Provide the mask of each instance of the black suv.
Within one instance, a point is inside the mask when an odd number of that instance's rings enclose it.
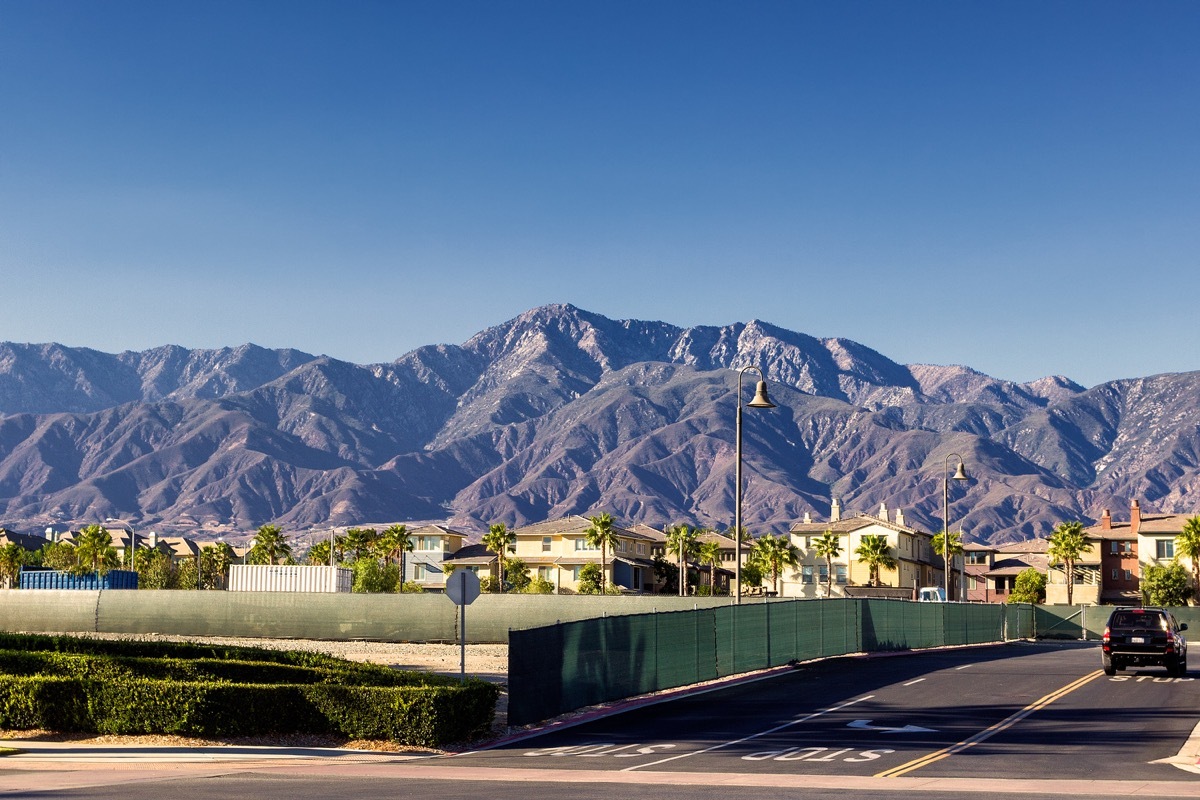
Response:
[[[1102,642],[1102,666],[1106,675],[1114,675],[1118,670],[1133,666],[1163,666],[1171,676],[1184,676],[1187,671],[1186,642],[1181,633],[1187,629],[1187,624],[1180,624],[1168,610],[1153,607],[1133,608],[1120,607],[1113,610],[1105,627]]]

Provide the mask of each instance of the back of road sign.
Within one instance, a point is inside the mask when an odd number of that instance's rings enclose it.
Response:
[[[464,569],[453,572],[447,581],[445,593],[455,605],[463,606],[471,604],[480,594],[480,580],[477,574],[469,570]]]

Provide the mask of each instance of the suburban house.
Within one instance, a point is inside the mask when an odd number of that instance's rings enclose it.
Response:
[[[897,563],[896,569],[880,569],[880,585],[897,590],[889,594],[914,594],[918,586],[943,586],[944,574],[943,560],[932,551],[932,535],[907,526],[902,509],[896,509],[894,517],[890,517],[886,504],[882,504],[876,515],[861,513],[843,519],[840,501],[835,498],[832,502],[829,522],[813,521],[810,514],[790,528],[789,537],[799,552],[799,566],[781,577],[779,593],[782,597],[823,597],[830,569],[826,558],[817,554],[815,544],[827,530],[843,540],[839,556],[833,559],[831,593],[833,597],[870,594],[852,591],[851,587],[867,587],[870,581],[869,567],[854,554],[866,536],[883,536],[888,543],[890,553]],[[951,588],[951,596],[957,596],[958,583],[956,575]]]
[[[735,556],[736,548],[734,540],[730,537],[714,531],[704,531],[697,538],[697,544],[717,542],[720,547],[720,562],[715,571],[711,570],[711,564],[700,563],[693,553],[689,561],[689,591],[695,594],[696,586],[703,585],[708,586],[710,580],[715,581],[717,594],[730,593],[735,584],[736,568]],[[630,531],[647,537],[650,541],[650,553],[652,560],[655,555],[677,567],[677,557],[667,552],[667,536],[665,531],[640,523],[629,527]],[[656,578],[653,591],[662,592],[666,586]],[[743,564],[749,551],[749,546],[744,544],[742,548],[743,552]]]
[[[405,573],[401,581],[415,583],[427,589],[444,589],[446,578],[443,564],[451,554],[461,551],[468,534],[440,525],[432,524],[422,526],[408,531],[409,538],[413,545],[413,550],[405,554]]]
[[[1006,603],[1015,587],[1017,576],[1031,567],[1043,575],[1047,573],[1047,539],[1034,539],[1001,545],[990,545],[971,543],[964,545],[964,553],[968,602]]]

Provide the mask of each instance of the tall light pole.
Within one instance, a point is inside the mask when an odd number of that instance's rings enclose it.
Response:
[[[943,489],[943,519],[944,523],[943,544],[945,598],[948,602],[951,598],[950,589],[950,575],[952,571],[952,557],[950,551],[950,532],[948,496],[949,480],[964,481],[968,480],[963,459],[958,453],[948,454],[945,461]],[[958,458],[957,468],[952,478],[949,474],[950,458]]]
[[[735,479],[735,520],[734,527],[736,583],[736,596],[735,603],[740,605],[742,594],[741,578],[742,546],[741,540],[742,522],[741,516],[742,496],[742,379],[745,372],[751,370],[757,372],[760,378],[758,382],[754,399],[747,404],[750,408],[773,408],[777,407],[768,398],[765,377],[760,369],[752,364],[739,369],[738,378],[738,399],[736,417],[736,456]]]

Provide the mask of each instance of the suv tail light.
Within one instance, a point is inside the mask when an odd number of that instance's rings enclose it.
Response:
[[[1111,630],[1109,626],[1106,625],[1102,637],[1102,650],[1106,652],[1110,651]]]

